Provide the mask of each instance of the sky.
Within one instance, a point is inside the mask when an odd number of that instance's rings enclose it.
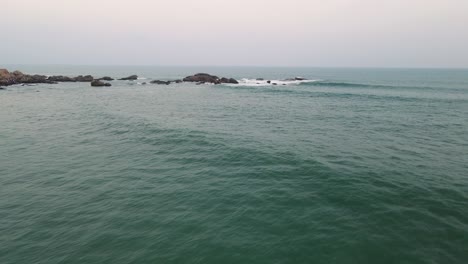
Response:
[[[2,32],[0,36],[0,64],[66,64],[89,65],[147,65],[240,66],[303,66],[326,67],[407,67],[468,68],[468,0],[244,0],[19,0],[0,0]]]

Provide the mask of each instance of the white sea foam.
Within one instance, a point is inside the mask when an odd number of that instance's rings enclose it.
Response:
[[[244,79],[238,80],[239,84],[229,84],[227,85],[234,86],[262,86],[291,85],[298,85],[302,83],[304,83],[315,82],[319,80],[261,80],[242,78]]]

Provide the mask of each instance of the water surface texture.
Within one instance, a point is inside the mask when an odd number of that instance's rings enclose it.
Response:
[[[468,70],[255,68],[123,67],[17,66],[20,70],[29,73],[124,77],[135,73],[141,77],[138,81],[114,81],[112,87],[94,88],[87,83],[65,83],[53,85],[13,86],[0,91],[0,263],[136,263],[468,263]],[[152,79],[171,79],[180,78],[198,72],[208,72],[245,81],[239,85],[198,85],[185,83],[168,85],[139,85]],[[259,77],[278,80],[301,75],[315,82],[270,86],[250,80]]]

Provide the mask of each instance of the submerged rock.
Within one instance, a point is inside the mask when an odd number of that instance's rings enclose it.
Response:
[[[96,80],[109,81],[113,81],[114,79],[110,77],[106,76],[104,77],[103,77]]]
[[[299,81],[308,80],[306,78],[300,77],[293,77],[295,78],[290,78],[284,80],[286,81]]]
[[[98,80],[93,80],[90,84],[92,85],[90,86],[97,87],[103,87],[105,86],[108,87],[112,85],[110,83],[106,83],[102,81]]]
[[[118,79],[121,80],[137,80],[138,78],[138,76],[136,75],[132,75],[124,78]]]
[[[172,82],[170,81],[154,80],[153,81],[149,82],[153,84],[164,85],[168,85]]]

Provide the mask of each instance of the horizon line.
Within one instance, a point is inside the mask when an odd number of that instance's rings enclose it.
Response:
[[[9,66],[81,66],[104,67],[217,67],[226,68],[230,67],[235,68],[319,68],[352,69],[445,69],[464,70],[468,70],[468,66],[457,67],[451,66],[325,66],[309,65],[305,66],[287,65],[220,65],[169,65],[147,64],[80,64],[58,63],[6,63],[2,65]]]

